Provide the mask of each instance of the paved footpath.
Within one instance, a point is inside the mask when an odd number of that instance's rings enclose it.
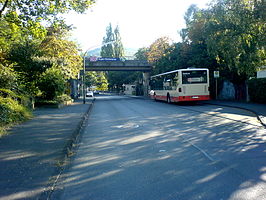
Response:
[[[34,118],[24,123],[12,128],[9,135],[0,138],[0,200],[35,199],[46,199],[48,186],[52,184],[60,169],[60,164],[63,160],[67,151],[66,150],[75,136],[78,135],[79,131],[92,103],[88,102],[84,105],[80,100],[70,105],[60,109],[52,108],[41,108],[34,111]]]
[[[225,100],[210,100],[208,101],[202,101],[207,104],[208,104],[224,106],[230,107],[243,109],[251,112],[255,115],[260,122],[260,123],[266,127],[266,104],[253,103],[249,102],[244,102]],[[136,96],[128,95],[124,95],[132,98],[136,98],[145,99],[151,100],[151,98],[147,97]]]
[[[210,100],[212,101],[208,101],[204,102],[207,103],[217,105],[226,106],[231,107],[240,108],[253,112],[264,126],[266,127],[266,104],[249,103],[243,102],[232,101],[228,101]]]

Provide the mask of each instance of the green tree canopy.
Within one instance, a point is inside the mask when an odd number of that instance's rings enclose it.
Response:
[[[65,89],[65,80],[61,71],[62,70],[57,69],[52,67],[52,68],[47,69],[40,77],[40,78],[38,81],[38,86],[41,90],[43,94],[42,94],[44,98],[49,100],[53,100],[58,96],[62,95],[64,93]]]
[[[135,54],[136,55],[134,55],[136,60],[146,60],[146,62],[148,58],[148,54],[149,48],[144,47],[139,49],[138,50]]]
[[[82,66],[82,59],[79,53],[77,45],[74,42],[67,40],[67,37],[71,28],[63,23],[62,21],[61,23],[57,23],[48,28],[47,35],[45,39],[41,42],[40,49],[43,57],[47,57],[51,59],[52,60],[56,60],[57,68],[61,70],[65,78],[65,79],[76,78],[77,75]]]
[[[0,0],[0,18],[5,14],[3,13],[14,12],[14,11],[19,13],[20,20],[21,19],[26,21],[31,20],[40,20],[40,18],[42,18],[46,19],[49,17],[53,16],[53,17],[57,14],[61,13],[65,13],[71,10],[73,10],[79,13],[82,13],[96,1],[94,0],[81,0],[77,1],[73,0],[62,0],[58,1],[44,0],[40,1],[32,0]]]
[[[120,37],[119,27],[117,26],[114,31],[114,45],[113,43],[114,47],[113,46],[114,50],[114,54],[115,58],[121,58],[125,56],[125,53],[124,48],[122,42],[121,35]]]
[[[153,43],[152,43],[147,54],[148,62],[153,63],[154,63],[160,59],[165,55],[166,50],[170,47],[170,39],[167,37],[162,37],[158,39]]]
[[[113,30],[111,22],[107,27],[106,30],[106,37],[105,35],[102,42],[103,46],[101,48],[101,53],[100,53],[102,57],[117,58],[121,58],[125,56],[125,53],[124,48],[122,43],[122,39],[120,33],[119,28],[117,25],[114,31]]]
[[[103,57],[107,57],[112,58],[114,57],[114,49],[112,41],[113,43],[114,41],[114,35],[111,23],[110,23],[108,27],[107,25],[106,32],[106,36],[103,37],[103,41],[102,42],[103,46],[101,47],[101,51],[100,55]]]
[[[205,26],[205,31],[207,35],[206,39],[209,53],[214,56],[224,69],[229,69],[232,73],[244,78],[245,79],[248,77],[253,76],[259,66],[260,67],[266,63],[265,54],[265,39],[266,31],[265,14],[262,14],[263,2],[265,1],[259,1],[253,0],[249,1],[243,0],[220,0],[209,9],[204,12],[207,20]],[[237,80],[232,76],[231,81]]]
[[[97,72],[91,71],[87,72],[86,71],[85,80],[85,85],[90,88],[91,87],[96,85],[97,81]]]
[[[108,27],[106,29],[106,35],[103,39],[103,46],[101,49],[101,56],[104,57],[119,58],[123,58],[125,55],[124,46],[123,48],[122,40],[119,29],[118,25],[113,32],[113,29],[111,23],[110,23]],[[111,88],[115,86],[116,85],[120,86],[124,83],[127,78],[127,74],[126,77],[124,72],[108,72],[107,77],[109,85]],[[104,44],[109,43],[106,45]],[[108,84],[105,85],[108,86]]]

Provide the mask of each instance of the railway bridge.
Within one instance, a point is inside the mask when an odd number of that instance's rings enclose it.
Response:
[[[87,71],[139,71],[143,72],[143,81],[144,95],[147,96],[148,94],[148,90],[149,82],[150,72],[153,66],[146,61],[140,60],[123,60],[112,58],[104,58],[96,60],[92,60],[91,58],[87,58],[85,59],[84,60],[84,67],[83,74]]]

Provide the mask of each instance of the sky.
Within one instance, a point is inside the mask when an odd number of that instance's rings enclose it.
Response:
[[[96,4],[84,14],[80,14],[70,13],[64,16],[66,20],[67,24],[72,24],[75,28],[72,34],[71,39],[77,42],[84,51],[94,49],[101,46],[103,38],[106,34],[106,28],[111,22],[113,29],[118,25],[124,47],[129,48],[136,48],[136,49],[149,46],[157,39],[164,36],[167,36],[175,42],[181,41],[178,31],[185,27],[184,15],[188,7],[192,4],[196,4],[203,9],[210,0],[96,0]]]

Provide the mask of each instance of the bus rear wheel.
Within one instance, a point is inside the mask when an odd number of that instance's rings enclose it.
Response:
[[[156,93],[154,93],[154,100],[157,101],[156,97]]]

